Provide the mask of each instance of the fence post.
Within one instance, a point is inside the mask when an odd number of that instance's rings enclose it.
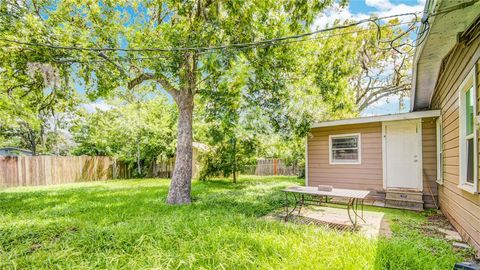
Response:
[[[277,159],[273,159],[273,166],[274,164],[273,169],[273,173],[275,177],[277,174]]]
[[[113,158],[112,173],[112,179],[116,179],[116,158]]]

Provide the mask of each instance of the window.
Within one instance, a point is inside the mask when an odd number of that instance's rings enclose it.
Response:
[[[436,131],[437,141],[436,139],[437,147],[437,183],[442,184],[443,184],[443,136],[442,123],[442,119],[440,116],[436,121]]]
[[[330,156],[330,164],[361,164],[361,149],[360,134],[344,134],[342,135],[333,135],[329,136]]]
[[[459,107],[460,105],[460,123],[459,127],[460,131],[460,187],[470,192],[475,193],[478,191],[478,177],[477,152],[477,130],[475,126],[476,106],[476,86],[475,79],[476,69],[474,68],[461,85],[459,90],[460,96],[459,98],[460,102]]]

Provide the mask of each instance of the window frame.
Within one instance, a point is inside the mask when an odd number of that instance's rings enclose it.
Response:
[[[436,182],[441,185],[443,184],[443,170],[444,166],[443,153],[444,148],[443,145],[443,129],[442,118],[441,116],[436,119],[436,138],[437,158],[436,156],[437,162],[437,178]]]
[[[476,119],[477,115],[477,94],[476,65],[473,68],[464,79],[459,88],[459,164],[460,162],[459,171],[459,183],[458,187],[466,191],[474,194],[478,193],[478,135]],[[466,115],[466,100],[465,95],[470,89],[474,92],[472,93],[474,101],[473,108],[473,130],[472,134],[466,135],[467,118]],[[468,155],[467,144],[469,139],[473,139],[473,183],[467,182],[467,171]]]
[[[348,134],[341,134],[329,135],[329,149],[328,153],[329,157],[329,164],[332,165],[356,165],[361,164],[361,133],[350,133]],[[350,160],[342,162],[343,161],[334,160],[333,157],[333,147],[332,142],[334,138],[351,137],[355,137],[353,136],[357,137],[358,141],[357,146],[358,152],[358,156],[357,161]]]

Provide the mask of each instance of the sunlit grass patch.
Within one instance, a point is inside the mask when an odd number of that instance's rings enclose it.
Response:
[[[464,254],[456,253],[446,241],[434,235],[425,235],[416,227],[410,225],[426,221],[425,215],[404,211],[367,207],[371,211],[382,211],[391,222],[393,234],[391,238],[369,239],[358,233],[333,231],[322,227],[268,220],[262,217],[283,207],[284,197],[280,189],[291,185],[302,184],[301,180],[291,177],[242,177],[237,185],[221,178],[205,182],[194,181],[192,189],[193,203],[187,206],[171,206],[165,204],[169,182],[165,179],[120,180],[103,182],[95,182],[53,187],[7,189],[0,193],[0,268],[74,268],[78,269],[105,268],[143,269],[148,268],[211,269],[215,268],[240,269],[451,269],[454,262],[462,260]]]

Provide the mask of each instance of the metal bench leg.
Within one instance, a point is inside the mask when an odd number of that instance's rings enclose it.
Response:
[[[366,222],[363,217],[363,198],[362,200],[355,198],[352,199],[352,204],[351,209],[352,207],[352,212],[353,212],[355,216],[354,215],[355,225],[357,222],[357,217],[361,219],[364,222]],[[358,209],[360,203],[361,212],[359,215],[358,210]]]
[[[299,202],[298,214],[296,215],[300,215],[301,210],[303,206],[305,203],[304,198],[304,194],[301,194],[301,200]]]
[[[285,208],[286,214],[284,220],[287,221],[288,219],[288,212],[289,214],[288,207],[288,194],[289,193],[285,192]]]
[[[293,192],[292,194],[294,198],[295,204],[294,203],[294,208],[290,211],[288,211],[288,203],[287,192],[286,194],[286,212],[285,221],[288,221],[288,217],[295,211],[300,203],[300,200],[298,200],[296,195]]]
[[[354,229],[356,227],[356,223],[357,223],[356,217],[354,209],[355,200],[354,198],[350,198],[347,205],[347,210],[348,216],[350,220],[351,224],[352,223]],[[353,213],[354,211],[354,217],[356,218],[353,218],[350,212],[352,210]]]

